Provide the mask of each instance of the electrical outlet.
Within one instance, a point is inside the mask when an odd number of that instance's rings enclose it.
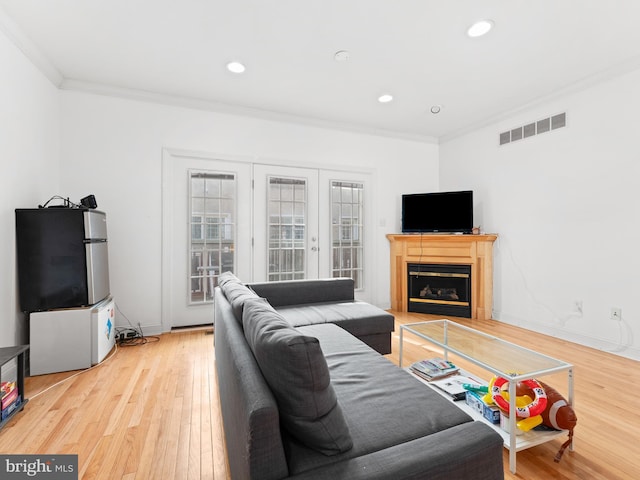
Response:
[[[610,316],[611,320],[620,321],[622,320],[621,308],[616,307],[612,307],[611,310],[611,314]]]

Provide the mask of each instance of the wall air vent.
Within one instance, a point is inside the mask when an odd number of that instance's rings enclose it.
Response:
[[[499,145],[503,145],[520,140],[561,128],[566,126],[566,112],[559,114],[530,123],[499,134]]]

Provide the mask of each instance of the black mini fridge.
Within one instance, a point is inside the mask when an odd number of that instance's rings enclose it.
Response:
[[[51,207],[34,209],[16,209],[16,234],[17,262],[20,306],[22,311],[33,312],[55,309],[88,306],[98,303],[110,294],[108,263],[108,251],[106,217],[104,212],[82,208]]]

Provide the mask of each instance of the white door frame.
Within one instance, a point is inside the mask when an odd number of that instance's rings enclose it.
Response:
[[[175,228],[171,200],[174,194],[174,184],[173,163],[177,158],[207,160],[219,160],[231,162],[241,162],[247,164],[260,164],[307,168],[330,171],[337,174],[336,179],[342,171],[346,175],[353,174],[363,174],[369,178],[365,192],[365,215],[366,221],[365,236],[366,240],[365,253],[365,264],[370,266],[366,269],[365,292],[356,292],[356,297],[365,300],[372,301],[377,293],[374,278],[376,270],[374,263],[377,256],[377,245],[374,210],[376,194],[376,178],[375,169],[366,167],[356,168],[345,168],[341,166],[328,163],[314,163],[296,162],[288,160],[224,154],[169,148],[162,148],[162,188],[161,193],[162,209],[161,260],[162,264],[161,271],[161,315],[162,329],[165,333],[171,330],[172,324],[170,316],[173,307],[171,294],[173,265],[172,264],[172,229]],[[253,247],[250,252],[250,264],[254,262]],[[254,222],[252,217],[249,221],[253,229]],[[251,282],[254,278],[247,278],[246,282]],[[250,231],[252,239],[255,232]]]
[[[181,281],[174,278],[174,238],[173,234],[175,228],[186,228],[185,224],[178,223],[178,219],[174,218],[174,207],[172,203],[174,199],[176,177],[174,171],[175,162],[180,160],[211,161],[217,161],[247,164],[250,168],[252,158],[243,157],[234,157],[227,155],[220,155],[182,150],[164,148],[162,152],[162,250],[161,286],[161,318],[162,328],[165,333],[173,328],[172,314],[175,310],[173,290],[176,281]],[[203,304],[203,308],[211,307],[211,318],[213,322],[213,309],[210,303]],[[252,257],[247,264],[252,265]],[[254,255],[251,248],[249,255]],[[250,225],[252,219],[249,219],[248,224]],[[251,232],[244,232],[248,236]]]
[[[363,287],[355,291],[355,297],[359,300],[374,303],[375,296],[374,292],[375,282],[375,257],[376,241],[375,234],[374,199],[375,199],[373,175],[371,171],[338,170],[330,168],[325,168],[320,171],[319,179],[320,199],[320,242],[327,247],[320,251],[321,276],[330,277],[331,254],[330,227],[323,228],[322,225],[329,226],[331,222],[330,193],[327,188],[331,181],[344,181],[358,183],[362,183],[364,187],[364,219],[364,241],[363,258],[364,270]]]

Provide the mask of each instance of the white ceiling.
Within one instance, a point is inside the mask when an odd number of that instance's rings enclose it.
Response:
[[[221,110],[415,138],[449,138],[541,100],[640,67],[640,0],[144,0],[0,0],[0,26],[59,87],[100,91]],[[496,26],[486,37],[471,39],[465,35],[466,28],[476,20],[490,18]],[[225,64],[233,59],[246,63],[247,71],[240,76],[226,71]],[[337,50],[349,50],[350,60],[341,64],[333,59]],[[383,93],[393,94],[394,102],[380,105],[376,98]],[[443,105],[439,115],[430,114],[431,105]]]

